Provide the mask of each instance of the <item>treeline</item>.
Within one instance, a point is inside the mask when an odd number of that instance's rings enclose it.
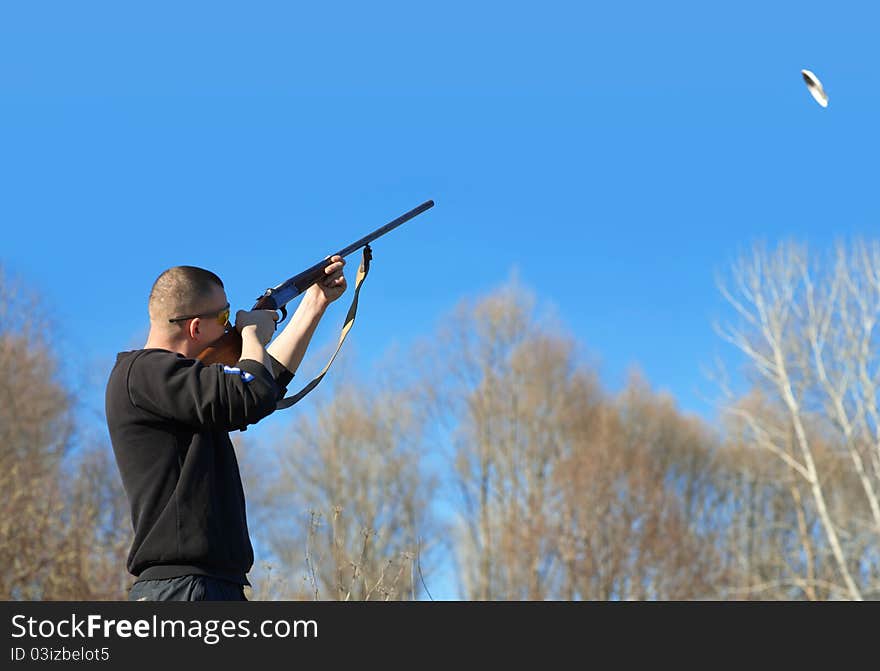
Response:
[[[617,394],[604,388],[595,370],[582,362],[578,339],[542,312],[527,290],[513,283],[492,294],[461,304],[437,332],[373,382],[326,380],[322,392],[296,409],[272,446],[238,439],[256,554],[252,599],[426,599],[433,583],[450,565],[462,599],[812,599],[875,599],[880,597],[880,416],[875,393],[880,376],[874,323],[880,314],[880,248],[857,241],[822,259],[796,244],[753,250],[735,265],[720,287],[731,306],[731,318],[718,332],[739,349],[747,392],[729,395],[715,427],[679,412],[673,398],[655,391],[636,373]],[[0,526],[2,598],[122,598],[129,579],[123,568],[131,528],[109,447],[69,450],[76,428],[67,391],[55,380],[50,347],[23,319],[0,319],[0,356],[9,379],[1,409],[3,509]],[[1,317],[19,296],[3,286]]]
[[[42,327],[38,298],[29,294],[23,283],[16,281],[0,268],[0,365],[4,382],[0,387],[0,600],[100,600],[120,598],[129,583],[124,567],[131,531],[124,495],[112,454],[107,445],[79,445],[81,434],[76,426],[73,395],[59,381],[53,335]]]

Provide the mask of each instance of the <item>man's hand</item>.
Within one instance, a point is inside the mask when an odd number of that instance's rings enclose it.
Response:
[[[324,308],[343,294],[347,287],[346,279],[343,274],[343,268],[346,262],[341,256],[336,255],[329,259],[333,262],[325,268],[325,278],[315,283],[307,290],[306,295],[307,298],[314,301],[319,308]]]
[[[271,339],[275,331],[278,313],[272,310],[257,310],[249,311],[239,310],[236,314],[236,320],[235,327],[242,334],[243,339],[247,332],[253,332],[261,345],[265,346]]]
[[[347,285],[342,269],[345,264],[344,259],[337,254],[329,259],[331,263],[326,267],[324,278],[310,286],[288,324],[267,349],[273,358],[292,373],[296,372],[304,356],[318,323],[324,314],[327,306],[342,295]]]

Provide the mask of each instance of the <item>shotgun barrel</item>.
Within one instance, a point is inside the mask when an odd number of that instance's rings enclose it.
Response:
[[[305,291],[324,276],[326,267],[333,263],[329,260],[334,256],[347,256],[434,206],[433,200],[428,200],[360,239],[275,287],[267,289],[256,301],[253,310],[261,309],[280,310],[282,313],[281,322],[287,317],[286,304]],[[221,363],[231,366],[241,358],[241,336],[236,328],[231,328],[225,335],[197,356],[204,364]]]
[[[420,205],[346,247],[275,287],[267,290],[263,295],[259,297],[253,309],[270,309],[279,310],[295,297],[302,293],[317,281],[324,277],[326,267],[331,264],[330,257],[337,256],[345,257],[349,255],[418,215],[431,208],[435,204],[431,199]]]

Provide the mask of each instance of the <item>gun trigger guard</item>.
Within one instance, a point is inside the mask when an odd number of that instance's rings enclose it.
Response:
[[[276,323],[276,325],[282,322],[287,318],[288,314],[286,308],[286,306],[281,306],[279,309],[281,313],[281,317],[279,319]]]

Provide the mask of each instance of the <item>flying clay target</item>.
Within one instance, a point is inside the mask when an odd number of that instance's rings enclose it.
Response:
[[[821,83],[814,73],[809,70],[803,69],[801,73],[810,93],[817,103],[824,108],[828,106],[828,97]]]

